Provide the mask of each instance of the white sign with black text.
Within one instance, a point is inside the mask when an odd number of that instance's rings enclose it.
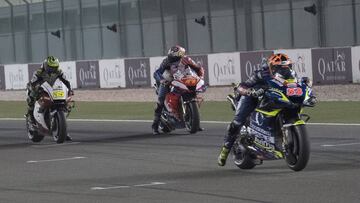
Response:
[[[100,82],[100,88],[119,88],[117,87],[125,88],[126,86],[125,76],[124,61],[123,59],[113,59],[109,60],[100,60],[99,62]]]
[[[71,88],[73,89],[77,88],[76,68],[76,63],[73,61],[68,61],[64,62],[60,62],[60,67],[64,74],[66,78],[71,84]]]
[[[237,53],[228,53],[214,54],[210,54],[208,55],[208,59],[209,83],[211,86],[220,85],[231,85],[231,83],[238,82],[241,80],[240,63],[240,56],[239,52],[235,52]]]
[[[29,66],[26,64],[14,64],[12,65],[6,65],[4,66],[5,74],[5,86],[7,90],[14,90],[21,89],[25,89],[29,79],[27,67]]]
[[[352,47],[352,66],[353,82],[356,83],[360,83],[360,46],[356,47]]]

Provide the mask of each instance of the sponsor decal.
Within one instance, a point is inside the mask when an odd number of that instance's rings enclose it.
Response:
[[[324,49],[312,49],[312,53],[313,75],[315,84],[344,84],[352,82],[352,73],[351,52],[351,48],[326,48]]]
[[[5,89],[5,75],[4,66],[2,65],[0,65],[0,88],[1,90]]]
[[[125,75],[124,64],[124,60],[120,59],[117,59],[113,60],[100,60],[99,62],[100,76],[100,87],[103,88],[108,88],[125,87]]]
[[[258,51],[254,52],[240,52],[241,75],[241,81],[245,81],[252,75],[255,70],[259,70],[262,66],[262,65],[273,52],[271,51]]]
[[[100,87],[99,78],[99,65],[98,61],[78,61],[80,62],[76,62],[76,68],[77,82],[78,88],[98,88]]]
[[[149,58],[139,58],[135,59],[125,59],[125,64],[126,82],[126,86],[129,87],[149,87],[150,85],[150,65]]]
[[[26,87],[27,82],[29,81],[28,70],[27,64],[16,64],[12,65],[5,65],[4,70],[5,68],[5,83],[6,89],[12,90],[13,89],[25,89]]]
[[[239,53],[224,53],[222,54],[212,54],[208,55],[209,77],[209,81],[210,85],[230,85],[231,83],[235,83],[239,81],[240,79],[240,58]]]

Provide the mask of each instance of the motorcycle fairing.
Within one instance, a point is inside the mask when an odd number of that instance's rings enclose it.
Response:
[[[270,116],[258,111],[255,111],[251,114],[250,119],[250,133],[254,138],[254,148],[256,151],[256,153],[264,158],[269,159],[276,159],[283,158],[282,153],[276,150],[275,147],[275,143],[276,125],[275,127],[276,113],[274,116]]]
[[[34,107],[33,114],[35,119],[41,126],[43,128],[46,130],[49,130],[46,124],[44,116],[44,113],[40,112],[40,109],[41,107],[38,101],[36,101]]]
[[[52,86],[46,81],[40,86],[43,88],[43,89],[49,96],[53,101],[56,100],[64,100],[67,98],[68,94],[68,89],[62,81],[58,78],[58,80],[57,78]]]

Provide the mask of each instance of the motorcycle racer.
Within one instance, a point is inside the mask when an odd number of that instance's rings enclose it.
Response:
[[[181,67],[189,66],[191,68],[196,72],[198,76],[202,78],[204,75],[204,69],[188,56],[185,55],[185,49],[178,45],[172,47],[168,50],[168,54],[166,58],[162,62],[159,67],[154,73],[153,75],[159,88],[158,91],[158,97],[156,105],[154,112],[154,118],[152,126],[152,130],[154,135],[159,134],[159,125],[161,113],[164,107],[164,103],[166,94],[170,92],[170,87],[169,87],[171,80],[173,74]],[[166,70],[169,74],[169,78],[165,79],[163,75]]]
[[[40,90],[40,84],[41,84],[45,81],[50,81],[55,79],[58,78],[66,85],[69,90],[69,95],[73,95],[73,90],[71,89],[71,85],[60,68],[59,67],[59,59],[53,56],[48,56],[43,62],[40,68],[36,71],[34,73],[31,80],[30,81],[27,85],[27,96],[28,96],[26,100],[28,105],[27,110],[26,116],[30,118],[29,120],[34,124],[35,123],[35,119],[33,114],[35,102],[39,99],[40,95],[39,96]],[[66,139],[67,141],[71,140],[71,137],[68,135]]]
[[[258,97],[264,93],[264,89],[267,85],[266,81],[271,79],[275,79],[279,82],[285,84],[288,79],[292,79],[296,78],[296,73],[292,69],[292,63],[288,56],[281,53],[270,55],[270,57],[267,60],[263,62],[261,69],[257,70],[251,75],[249,79],[243,82],[238,85],[237,90],[241,96],[237,104],[235,115],[233,121],[228,125],[227,132],[224,139],[224,142],[218,157],[218,166],[225,166],[228,155],[232,147],[241,128],[245,123],[247,118],[253,110],[254,111],[258,103]]]

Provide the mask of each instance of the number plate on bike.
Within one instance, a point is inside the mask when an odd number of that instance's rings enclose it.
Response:
[[[53,94],[52,93],[54,99],[61,98],[63,98],[65,96],[65,92],[61,90],[59,91],[54,91]]]
[[[300,88],[287,88],[286,93],[287,96],[302,96],[303,94],[303,90]]]

